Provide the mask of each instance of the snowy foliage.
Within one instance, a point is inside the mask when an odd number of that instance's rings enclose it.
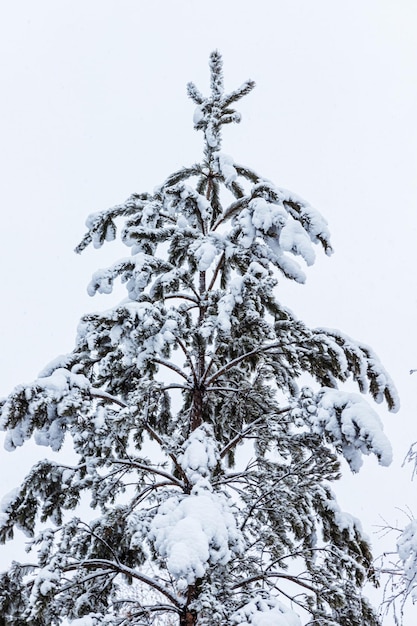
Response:
[[[404,573],[404,577],[407,582],[408,592],[411,594],[413,601],[417,600],[417,520],[413,520],[405,527],[398,540],[397,545],[398,553],[402,563],[402,568]]]
[[[195,105],[194,124],[205,136],[203,161],[174,173],[152,194],[134,194],[124,203],[88,217],[87,232],[77,251],[113,240],[118,234],[132,254],[95,273],[88,288],[90,294],[111,292],[116,279],[125,284],[128,298],[111,310],[82,317],[74,350],[50,363],[33,384],[19,386],[2,402],[0,427],[7,431],[6,448],[12,450],[30,438],[58,452],[68,437],[79,460],[70,466],[46,459],[37,463],[23,482],[2,504],[0,541],[11,539],[17,527],[29,537],[30,560],[0,575],[0,611],[10,625],[57,626],[135,625],[228,626],[340,626],[375,625],[379,622],[360,590],[373,577],[372,556],[358,521],[340,510],[329,484],[340,476],[340,457],[358,471],[364,454],[374,454],[383,466],[390,462],[390,447],[382,431],[381,421],[362,396],[339,390],[340,383],[352,380],[362,393],[397,410],[395,389],[372,350],[331,329],[310,329],[276,299],[276,288],[281,278],[304,282],[304,268],[314,262],[316,245],[332,253],[326,221],[307,202],[240,165],[221,150],[221,126],[241,119],[232,106],[255,86],[250,80],[231,93],[224,93],[221,56],[216,51],[210,56],[211,94],[206,99],[192,83],[187,90]],[[84,516],[78,505],[88,496],[94,515]]]
[[[408,518],[406,524],[397,522],[394,526],[384,520],[384,524],[381,528],[381,533],[390,533],[396,535],[395,551],[382,554],[380,568],[388,577],[385,584],[383,605],[387,614],[391,613],[396,625],[403,626],[407,623],[404,617],[405,608],[409,604],[417,602],[417,521],[410,511],[403,509],[402,514]],[[413,466],[413,480],[417,473],[417,445],[415,441],[408,451],[405,461],[411,462]]]

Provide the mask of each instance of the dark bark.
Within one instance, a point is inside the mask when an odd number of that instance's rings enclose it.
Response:
[[[197,589],[195,585],[189,585],[187,593],[187,600],[186,605],[183,610],[180,616],[180,626],[195,626],[197,623],[197,614],[192,609],[191,611],[189,607],[192,601],[196,598],[197,594]]]

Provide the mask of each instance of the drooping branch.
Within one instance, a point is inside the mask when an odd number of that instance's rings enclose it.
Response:
[[[173,453],[167,451],[167,447],[164,441],[161,437],[150,425],[147,421],[147,419],[142,419],[141,423],[143,427],[148,433],[151,439],[155,440],[166,453],[173,462],[175,467],[179,473],[187,483],[187,479],[181,466]],[[130,407],[127,403],[112,395],[104,391],[90,387],[89,392],[91,396],[103,399],[116,404],[124,408]]]
[[[79,570],[81,568],[89,569],[106,568],[103,572],[103,574],[114,572],[128,576],[146,584],[168,598],[171,603],[179,609],[183,608],[183,604],[178,597],[167,589],[160,583],[154,579],[127,566],[116,562],[105,559],[86,559],[86,560],[70,564],[64,568],[67,571]]]
[[[224,222],[242,209],[247,205],[248,201],[248,197],[243,197],[238,200],[230,205],[219,217],[215,224],[213,226],[212,230],[214,231]]]

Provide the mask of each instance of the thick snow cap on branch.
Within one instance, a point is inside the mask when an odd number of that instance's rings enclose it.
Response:
[[[323,388],[316,396],[316,408],[312,407],[309,419],[313,432],[323,434],[331,440],[336,446],[340,446],[343,454],[353,471],[358,471],[363,463],[362,455],[372,453],[376,455],[380,464],[387,467],[392,461],[392,449],[389,441],[383,432],[382,422],[377,414],[359,394],[343,392],[339,390]]]
[[[301,621],[297,614],[277,600],[272,598],[265,599],[258,596],[238,610],[232,617],[232,622],[233,626],[301,626]]]
[[[21,445],[34,434],[35,441],[39,445],[49,446],[52,450],[57,451],[61,448],[65,435],[65,429],[69,407],[81,406],[82,398],[82,393],[90,389],[90,383],[84,375],[74,373],[63,367],[59,367],[48,376],[41,376],[30,385],[16,387],[13,394],[5,401],[0,413],[0,430],[8,430],[4,445],[9,452]],[[16,402],[26,404],[26,413],[14,427],[10,427],[9,420],[14,415]],[[43,415],[43,423],[39,423],[39,414]]]
[[[194,486],[189,496],[173,496],[169,498],[158,507],[158,511],[151,524],[150,535],[156,549],[162,557],[167,559],[167,568],[171,575],[181,584],[194,584],[197,578],[203,577],[209,565],[219,564],[224,565],[243,549],[243,539],[237,527],[232,502],[223,494],[214,492],[208,479],[217,463],[218,456],[214,441],[210,436],[211,429],[207,424],[192,432],[184,447],[184,452],[180,459],[181,464],[189,480]]]

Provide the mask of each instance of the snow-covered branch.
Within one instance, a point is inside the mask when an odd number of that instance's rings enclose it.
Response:
[[[126,566],[120,563],[111,561],[106,559],[88,559],[75,563],[70,564],[65,567],[65,571],[70,571],[82,569],[87,569],[106,568],[106,571],[114,572],[125,575],[146,584],[166,597],[173,605],[179,609],[182,609],[183,603],[179,597],[172,593],[156,580],[132,568]],[[100,575],[101,571],[97,574]]]

